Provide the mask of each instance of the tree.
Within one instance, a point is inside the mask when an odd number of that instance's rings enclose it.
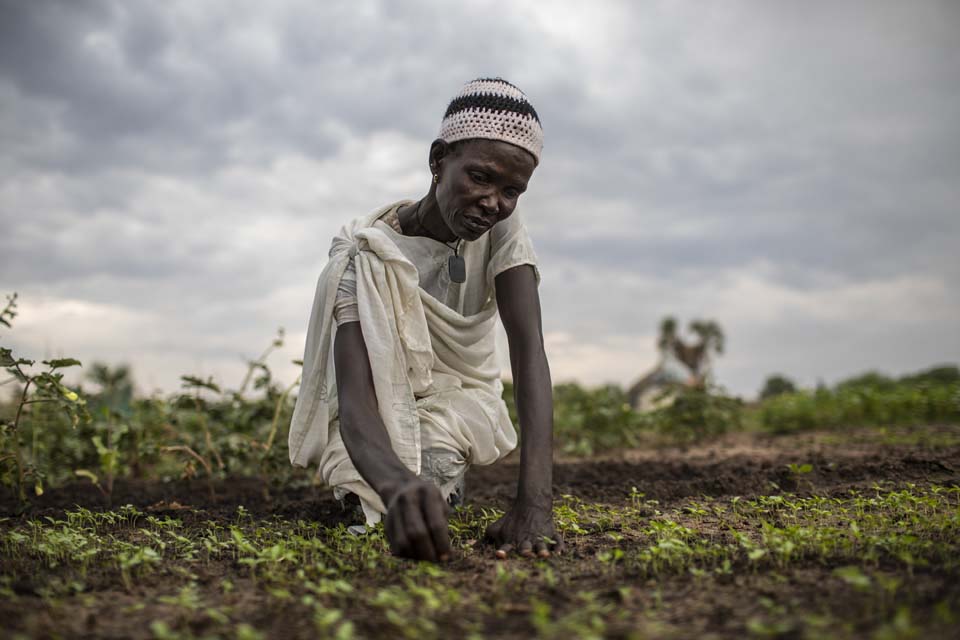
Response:
[[[724,333],[716,321],[699,319],[691,321],[688,327],[688,331],[696,336],[696,342],[687,343],[677,335],[677,321],[672,317],[668,316],[661,321],[658,347],[665,353],[669,352],[688,368],[691,374],[691,379],[694,385],[702,385],[706,383],[709,356],[711,352],[721,355],[724,351],[725,341]]]
[[[796,385],[792,380],[781,374],[773,374],[768,377],[760,393],[761,400],[787,393],[792,393],[796,391]]]
[[[660,326],[660,334],[658,340],[658,346],[661,350],[665,350],[673,345],[677,338],[676,332],[677,328],[677,323],[674,317],[668,316],[662,319]]]
[[[941,365],[935,367],[904,376],[899,379],[899,383],[904,383],[918,385],[922,384],[933,385],[938,385],[957,384],[960,380],[960,369],[954,365]]]

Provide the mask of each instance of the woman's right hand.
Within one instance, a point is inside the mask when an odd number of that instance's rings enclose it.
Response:
[[[450,560],[451,552],[447,519],[449,507],[438,489],[433,483],[414,477],[399,484],[393,489],[383,492],[382,496],[387,509],[385,525],[386,535],[393,553],[401,557],[437,562]]]
[[[381,498],[387,510],[385,525],[387,538],[393,553],[401,557],[433,561],[446,561],[451,555],[447,521],[449,509],[438,488],[430,482],[422,480],[407,468],[397,455],[379,413],[369,358],[359,321],[345,322],[337,330],[334,349],[340,417],[340,433],[349,457],[360,474]]]

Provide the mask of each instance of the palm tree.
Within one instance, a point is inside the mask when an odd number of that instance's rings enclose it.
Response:
[[[677,325],[676,319],[671,316],[667,316],[662,319],[660,326],[660,332],[658,340],[658,346],[662,351],[672,346],[677,339],[676,331]]]
[[[700,319],[691,321],[688,327],[688,331],[697,336],[697,343],[686,343],[676,335],[676,320],[672,317],[666,317],[661,323],[658,345],[662,351],[670,350],[674,356],[690,370],[692,384],[703,385],[706,381],[710,352],[720,355],[724,352],[725,340],[724,334],[717,321]]]
[[[698,336],[707,349],[715,351],[718,355],[722,355],[724,349],[725,339],[724,333],[718,324],[712,320],[696,320],[691,322],[689,327],[690,331]]]

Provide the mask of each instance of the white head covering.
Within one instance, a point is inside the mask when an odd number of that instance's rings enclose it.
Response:
[[[539,118],[535,110],[521,90],[501,78],[482,78],[468,82],[449,104],[441,125],[439,137],[447,142],[476,138],[499,140],[513,144],[531,152],[538,164],[543,144],[543,132]]]

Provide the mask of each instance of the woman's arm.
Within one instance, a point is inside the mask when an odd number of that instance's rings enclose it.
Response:
[[[339,402],[340,432],[349,457],[360,474],[381,498],[387,509],[385,528],[393,552],[400,556],[432,561],[445,560],[451,555],[447,521],[447,505],[439,490],[433,483],[421,480],[402,463],[392,448],[388,433],[379,413],[369,358],[359,322],[348,322],[338,327],[334,343],[334,354]]]
[[[549,557],[551,548],[561,552],[562,544],[554,527],[552,509],[552,463],[553,413],[552,384],[543,342],[540,304],[534,267],[522,264],[496,276],[496,293],[500,316],[507,334],[517,410],[522,431],[520,474],[516,502],[503,518],[490,526],[486,534],[499,546],[497,556],[504,557],[515,548],[523,555]]]

